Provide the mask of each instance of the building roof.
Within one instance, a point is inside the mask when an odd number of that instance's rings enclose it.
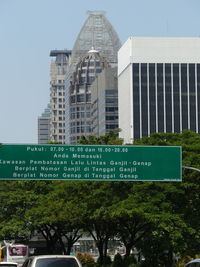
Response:
[[[53,57],[58,55],[63,54],[67,56],[71,55],[72,51],[70,50],[51,50],[50,52],[50,56]]]
[[[89,11],[88,14],[89,15],[82,28],[75,42],[72,52],[72,63],[77,63],[93,46],[95,50],[100,51],[102,56],[106,57],[109,62],[117,63],[117,53],[120,47],[121,47],[121,43],[118,36],[113,27],[110,23],[105,16],[105,12],[101,11]]]

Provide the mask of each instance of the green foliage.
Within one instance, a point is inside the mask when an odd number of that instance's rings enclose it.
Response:
[[[117,253],[114,258],[112,265],[112,267],[136,267],[137,262],[134,255],[126,256],[122,257],[119,253]]]
[[[119,131],[120,130],[114,130],[116,131],[111,131],[108,133],[102,136],[91,136],[87,138],[84,136],[83,136],[78,140],[78,144],[93,145],[122,145],[123,141],[122,139],[118,137]]]
[[[122,256],[118,253],[114,256],[114,258],[113,262],[112,267],[119,267],[123,266],[123,260]]]
[[[144,254],[146,259],[150,259],[150,255],[157,255],[155,260],[158,261],[158,258],[163,259],[162,253],[164,250],[169,251],[173,250],[173,253],[184,254],[188,251],[193,252],[198,251],[200,247],[199,240],[199,228],[198,224],[199,208],[198,209],[199,201],[199,173],[189,170],[184,170],[183,175],[183,183],[156,183],[146,184],[145,197],[150,204],[150,198],[154,201],[157,194],[157,199],[162,201],[162,203],[156,201],[155,204],[158,208],[157,215],[158,220],[155,226],[155,230],[153,230],[143,237],[140,241],[140,246]],[[200,135],[188,130],[186,130],[181,133],[170,134],[158,133],[153,134],[148,138],[143,138],[133,144],[135,145],[171,145],[182,146],[183,165],[193,167],[200,169]],[[162,213],[159,215],[159,206]],[[166,263],[161,263],[162,267]],[[154,266],[152,263],[148,264]]]
[[[59,142],[55,141],[49,141],[48,144],[59,144]]]
[[[77,257],[81,263],[83,267],[94,267],[96,264],[94,259],[90,254],[86,253],[82,253],[78,252],[77,255]]]
[[[107,254],[104,260],[104,265],[107,266],[111,265],[112,261],[110,256],[108,255]]]
[[[106,255],[103,260],[103,263],[102,260],[100,257],[97,259],[97,267],[111,267],[112,263],[112,261],[110,257],[111,256]]]
[[[198,255],[197,257],[193,257],[188,255],[183,257],[176,263],[175,267],[185,267],[186,263],[187,263],[192,260],[196,258],[198,258]]]
[[[136,260],[134,255],[132,255],[126,256],[126,254],[123,258],[123,262],[122,266],[127,267],[134,266],[136,264]]]
[[[147,261],[140,263],[146,266],[172,266],[174,255],[196,255],[200,250],[200,227],[199,223],[200,213],[200,201],[199,194],[200,190],[199,173],[185,169],[183,173],[183,181],[179,183],[162,182],[125,182],[53,181],[2,181],[0,187],[0,239],[14,239],[22,241],[29,239],[35,230],[43,234],[50,253],[55,252],[57,248],[60,253],[69,254],[72,247],[84,231],[92,235],[99,250],[100,258],[100,266],[111,265],[107,260],[107,251],[108,241],[115,237],[126,246],[127,255],[121,266],[129,265],[129,267],[137,263],[132,262],[128,256],[134,246],[140,251]],[[183,154],[183,165],[200,168],[200,135],[187,130],[181,133],[169,134],[157,133],[136,141],[133,145],[145,145],[182,146]],[[120,145],[123,141],[118,138],[118,132],[111,132],[102,137],[81,138],[80,144]],[[121,257],[117,256],[111,267],[120,266]],[[181,267],[187,259],[181,259],[176,267]],[[64,236],[67,241],[67,251],[62,241]],[[89,260],[87,255],[83,257],[89,261],[84,264],[96,264]]]

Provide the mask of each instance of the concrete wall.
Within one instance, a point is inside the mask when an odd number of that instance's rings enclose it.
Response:
[[[119,128],[121,129],[120,136],[120,137],[124,139],[124,143],[131,143],[132,141],[133,136],[132,132],[133,118],[133,113],[132,115],[133,110],[132,105],[133,105],[132,94],[132,89],[131,91],[132,85],[132,66],[133,65],[129,64],[121,75],[118,76],[118,101],[119,107],[118,105],[119,111]]]

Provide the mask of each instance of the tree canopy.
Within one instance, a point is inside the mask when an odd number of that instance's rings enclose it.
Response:
[[[46,241],[46,245],[50,253],[57,252],[69,254],[73,245],[83,233],[89,233],[93,238],[99,251],[100,263],[103,264],[106,258],[109,240],[116,239],[125,245],[127,258],[133,248],[137,248],[142,254],[146,260],[146,266],[172,266],[174,259],[174,255],[181,257],[185,255],[194,255],[199,252],[200,245],[199,236],[200,228],[199,223],[200,213],[199,208],[200,174],[196,171],[189,169],[183,169],[183,182],[118,182],[68,181],[2,181],[0,193],[1,206],[0,219],[0,239],[14,239],[27,242],[36,231],[42,234]],[[181,133],[156,133],[136,141],[132,145],[143,145],[182,146],[182,154],[183,166],[188,166],[200,169],[200,135],[188,130]],[[118,133],[111,133],[101,137],[80,138],[79,144],[102,144],[117,145],[122,144],[122,140],[118,137]]]

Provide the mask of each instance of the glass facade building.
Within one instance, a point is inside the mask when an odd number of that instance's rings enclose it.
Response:
[[[70,144],[76,143],[77,140],[83,135],[88,136],[93,134],[91,123],[92,123],[91,118],[86,116],[91,116],[91,101],[88,101],[87,97],[91,97],[91,92],[89,88],[102,70],[96,65],[95,66],[95,70],[92,61],[89,66],[86,61],[83,66],[82,63],[88,55],[88,51],[90,51],[92,47],[99,52],[102,59],[104,58],[112,68],[116,68],[117,64],[117,53],[121,46],[121,43],[117,34],[110,22],[107,19],[104,11],[88,11],[88,16],[76,39],[72,50],[71,61],[68,72],[66,73],[65,84],[65,143]],[[81,76],[80,79],[75,81],[74,73],[78,72]],[[87,87],[88,92],[84,93],[79,93],[82,91],[86,91],[85,87]],[[80,89],[79,92],[75,90],[77,85]],[[83,117],[78,118],[80,112],[80,116],[85,116],[85,122]],[[77,71],[77,65],[82,69]],[[75,89],[71,90],[74,85]],[[97,60],[96,64],[100,64]],[[83,110],[76,110],[80,108]],[[104,128],[109,126],[104,126]]]
[[[70,116],[69,120],[70,132],[70,144],[76,143],[79,138],[84,135],[85,137],[92,135],[92,130],[91,123],[92,125],[91,116],[91,110],[92,106],[91,99],[91,87],[99,73],[101,73],[103,69],[107,68],[109,65],[105,59],[98,54],[100,53],[93,49],[88,52],[88,55],[84,58],[76,65],[76,69],[72,76],[71,84],[69,90],[70,91],[69,96],[69,102]]]
[[[49,103],[47,107],[44,111],[40,117],[38,117],[38,144],[46,144],[49,142],[50,136],[49,138],[50,128],[50,116],[51,112],[50,108],[50,104]]]
[[[106,68],[99,74],[92,85],[91,92],[91,99],[92,107],[91,111],[92,125],[92,134],[99,136],[104,135],[110,131],[118,129],[118,101],[117,72],[117,68]]]
[[[159,63],[135,63],[132,65],[133,77],[133,119],[134,123],[133,125],[134,139],[140,138],[143,136],[147,136],[155,132],[180,132],[185,129],[190,129],[196,132],[199,132],[200,120],[200,64],[170,63],[163,64]]]
[[[95,50],[100,51],[101,57],[105,58],[110,65],[110,66],[115,68],[117,65],[117,53],[121,46],[121,43],[117,34],[110,22],[107,19],[104,11],[88,11],[87,14],[88,15],[77,37],[72,50],[52,50],[49,55],[54,58],[51,63],[50,76],[50,103],[51,107],[49,137],[50,140],[63,144],[75,143],[81,135],[86,135],[91,134],[91,122],[88,118],[91,106],[90,86],[101,71],[101,67],[98,67],[99,62],[96,61],[96,65],[92,66],[93,62],[91,61],[89,65],[85,62],[85,67],[79,63],[88,56],[88,52],[93,46]],[[74,75],[74,74],[77,72],[78,77],[76,81]],[[81,66],[81,70],[77,70],[77,65]],[[86,70],[86,64],[87,66],[87,73]]]
[[[78,63],[80,59],[84,57],[91,48],[92,47],[101,52],[101,56],[105,57],[110,64],[114,64],[116,67],[117,59],[117,53],[121,46],[121,43],[117,34],[115,30],[111,24],[107,19],[104,11],[87,11],[88,17],[85,22],[78,35],[72,50],[72,63],[74,64]]]

